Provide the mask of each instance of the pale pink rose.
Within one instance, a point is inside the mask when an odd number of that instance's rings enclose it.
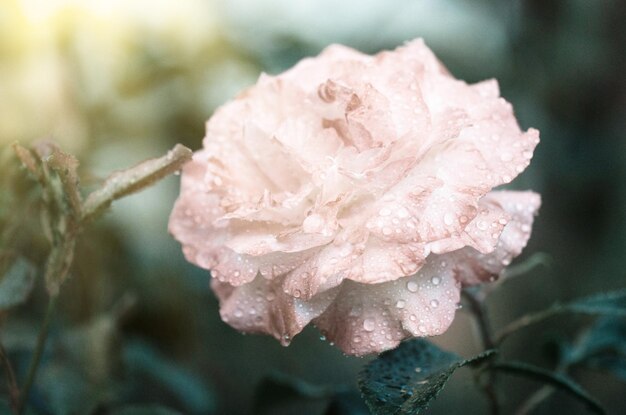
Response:
[[[454,318],[461,286],[493,280],[521,251],[529,237],[533,218],[541,201],[533,192],[490,191],[496,186],[509,182],[527,167],[539,138],[537,130],[520,131],[510,104],[500,97],[496,80],[469,85],[452,77],[420,39],[394,50],[369,56],[342,46],[330,46],[317,57],[306,59],[278,76],[262,75],[257,84],[217,110],[208,123],[204,147],[183,170],[181,194],[170,218],[169,230],[182,244],[186,259],[213,272],[212,287],[220,301],[221,319],[240,331],[273,334],[284,346],[310,322],[347,354],[361,355],[393,348],[406,338],[444,333]]]

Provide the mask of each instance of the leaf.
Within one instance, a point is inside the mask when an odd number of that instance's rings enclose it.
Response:
[[[442,350],[435,345],[423,339],[415,339],[402,343],[398,348],[383,353],[376,359],[367,364],[359,376],[359,387],[366,402],[373,414],[378,415],[387,415],[416,414],[427,407],[430,401],[438,395],[456,369],[469,364],[476,364],[493,355],[495,351],[487,351],[471,359],[465,360],[455,354]]]
[[[586,405],[588,409],[598,414],[605,414],[605,411],[600,404],[579,385],[571,379],[563,374],[549,371],[539,367],[522,362],[510,361],[511,362],[497,363],[488,367],[492,370],[496,370],[504,372],[508,374],[521,376],[554,386],[568,393],[579,400]]]
[[[181,415],[181,413],[160,405],[135,405],[131,406],[125,407],[124,408],[113,411],[111,415]]]
[[[51,147],[51,154],[44,160],[47,164],[58,176],[61,182],[64,197],[70,210],[70,214],[75,220],[79,220],[81,216],[82,202],[79,187],[79,180],[77,172],[79,161],[72,155],[61,151],[57,146],[52,144]]]
[[[39,158],[35,156],[32,150],[22,146],[15,142],[12,146],[14,151],[16,155],[19,159],[24,167],[36,178],[41,182],[43,181],[43,173],[41,169],[41,162]]]
[[[568,367],[575,365],[580,365],[591,368],[607,371],[626,382],[626,319],[611,316],[607,316],[599,319],[572,344],[564,344],[561,349],[561,365]]]
[[[131,168],[112,173],[105,181],[101,188],[91,193],[86,200],[83,206],[83,221],[86,222],[91,220],[96,217],[109,207],[113,201],[138,191],[151,185],[161,179],[176,171],[180,170],[183,165],[191,159],[192,151],[183,145],[178,144],[163,157],[147,160]]]
[[[611,292],[597,294],[566,304],[564,307],[569,311],[586,314],[601,314],[626,316],[626,290],[620,290]]]
[[[35,267],[28,261],[19,256],[13,263],[0,281],[0,310],[5,310],[23,303],[27,299],[33,288],[36,275]]]
[[[512,333],[560,314],[567,313],[573,313],[593,315],[603,315],[626,316],[626,289],[604,293],[596,294],[579,299],[563,304],[557,303],[544,310],[534,313],[527,314],[510,323],[501,330],[496,337],[495,343],[499,344]]]
[[[172,393],[178,400],[182,404],[192,413],[198,413],[207,414],[215,412],[216,398],[213,389],[209,387],[191,373],[175,364],[146,343],[138,341],[133,341],[127,345],[124,351],[124,360],[127,366],[132,373],[152,380],[163,386],[167,391]],[[135,383],[142,383],[138,379]]]
[[[524,261],[518,264],[509,266],[505,269],[503,277],[500,281],[508,281],[518,276],[524,275],[528,273],[534,269],[539,266],[543,266],[547,267],[551,265],[553,261],[552,257],[548,254],[539,252],[534,254]]]
[[[284,374],[285,373],[275,372],[261,379],[255,391],[254,403],[255,413],[270,413],[275,406],[289,402],[301,400],[320,400],[332,398],[339,393],[343,393],[347,390],[345,387],[329,385],[316,385],[295,377]]]
[[[324,415],[370,415],[370,411],[359,394],[356,392],[351,392],[341,393],[335,396],[330,403],[325,412]]]

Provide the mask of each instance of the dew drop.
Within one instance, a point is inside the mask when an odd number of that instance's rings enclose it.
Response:
[[[435,276],[431,278],[431,283],[436,286],[440,284],[441,283],[441,279],[442,278]]]
[[[369,332],[373,331],[375,328],[375,321],[372,319],[365,319],[363,322],[363,329]]]
[[[434,308],[437,308],[439,304],[439,301],[435,299],[434,299],[430,301],[430,306]]]
[[[407,290],[414,293],[418,291],[418,286],[417,282],[413,281],[409,281],[406,285],[407,286]]]
[[[396,302],[396,307],[399,309],[403,309],[406,305],[406,301],[401,299]]]

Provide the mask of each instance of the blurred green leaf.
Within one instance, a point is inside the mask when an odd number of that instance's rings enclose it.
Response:
[[[139,341],[134,341],[126,345],[124,352],[124,360],[127,367],[134,375],[142,375],[160,384],[177,398],[181,405],[185,406],[190,413],[206,414],[214,413],[216,406],[216,397],[214,391],[200,379],[159,353],[158,351],[146,343]]]
[[[554,316],[565,313],[573,313],[593,315],[604,315],[621,316],[626,317],[626,289],[609,292],[596,294],[578,299],[565,304],[557,303],[546,309],[535,313],[527,314],[512,322],[499,331],[496,337],[496,344],[500,343],[511,334],[519,330],[553,317]]]
[[[463,366],[480,362],[493,355],[495,351],[487,351],[471,359],[465,360],[455,354],[441,349],[435,345],[423,339],[415,339],[402,343],[398,348],[383,353],[376,359],[367,364],[359,376],[359,387],[366,402],[373,414],[378,415],[401,415],[416,414],[427,407],[431,400],[435,399],[455,370]]]
[[[160,405],[134,405],[113,411],[111,415],[181,415],[181,413]]]
[[[36,275],[36,269],[30,262],[20,256],[16,259],[0,281],[0,310],[5,310],[23,303],[27,299],[33,288]]]
[[[256,388],[254,402],[255,413],[262,414],[269,414],[276,406],[290,402],[301,400],[320,400],[332,398],[339,393],[343,393],[347,390],[345,387],[330,385],[316,385],[295,377],[279,372],[275,372],[265,377],[261,380]]]
[[[610,292],[597,294],[574,301],[564,305],[564,307],[569,311],[586,314],[604,314],[626,316],[626,290],[621,290]]]
[[[621,380],[626,381],[626,319],[612,316],[606,316],[595,321],[593,325],[580,336],[576,342],[562,344],[560,358],[562,366],[568,367],[578,365],[609,372]]]
[[[545,253],[540,252],[532,254],[529,258],[522,262],[511,266],[507,267],[504,272],[504,278],[501,278],[501,281],[505,282],[510,280],[518,276],[524,275],[535,269],[536,267],[541,266],[549,267],[553,261],[552,257]]]
[[[589,410],[599,414],[605,414],[605,411],[600,404],[579,385],[568,377],[560,373],[549,371],[539,367],[522,362],[511,361],[509,362],[497,363],[490,366],[490,369],[504,372],[508,374],[521,376],[541,382],[558,388],[568,393],[585,404]]]
[[[335,396],[331,401],[324,414],[325,415],[370,415],[369,409],[358,392],[351,392],[341,393]]]

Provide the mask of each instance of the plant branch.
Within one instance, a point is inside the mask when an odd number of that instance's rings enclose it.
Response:
[[[19,389],[13,369],[6,350],[2,344],[0,344],[0,358],[1,362],[4,367],[6,375],[11,408],[13,413],[17,413],[18,402],[19,398]]]
[[[35,380],[48,335],[49,325],[56,308],[58,297],[58,295],[50,295],[49,300],[48,307],[38,335],[35,351],[31,361],[26,380],[21,392],[17,407],[17,413],[20,415],[24,413],[24,412],[31,388]]]
[[[462,295],[466,300],[477,324],[483,348],[487,350],[494,349],[494,342],[488,317],[484,302],[484,298],[480,298],[477,294],[466,289],[462,291]],[[487,374],[487,380],[482,384],[482,388],[489,404],[491,415],[497,415],[500,413],[498,398],[495,388],[495,375],[492,371]]]
[[[521,329],[540,322],[569,310],[558,305],[554,305],[542,311],[525,315],[510,323],[500,330],[496,336],[494,341],[496,345],[500,344],[511,334]]]

